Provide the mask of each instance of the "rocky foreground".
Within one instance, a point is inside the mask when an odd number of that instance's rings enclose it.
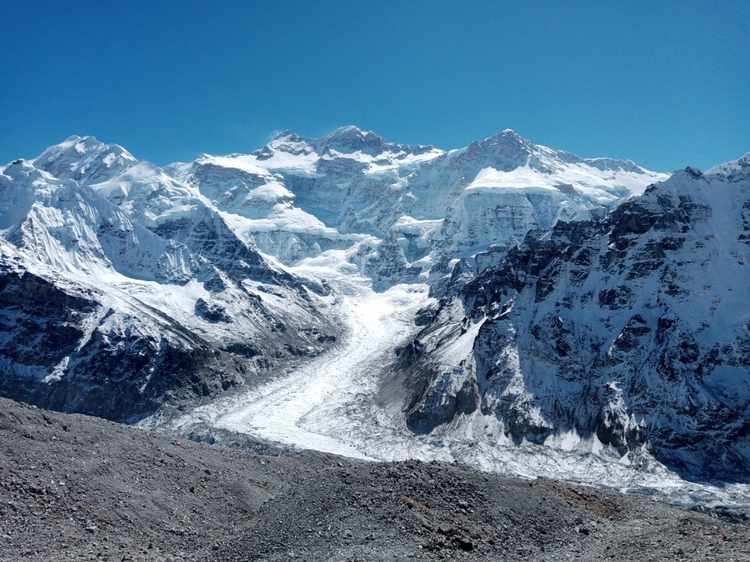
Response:
[[[0,560],[132,560],[288,560],[365,561],[466,559],[471,560],[750,560],[750,524],[743,514],[720,509],[701,512],[673,507],[647,498],[567,485],[548,480],[522,481],[478,472],[464,466],[439,463],[367,463],[313,452],[291,453],[259,445],[254,450],[229,448],[173,438],[89,417],[49,412],[0,398]]]

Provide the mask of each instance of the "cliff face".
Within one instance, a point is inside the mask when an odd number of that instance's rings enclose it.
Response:
[[[137,307],[107,296],[96,288],[70,283],[56,283],[51,279],[33,273],[16,264],[11,268],[5,259],[0,266],[0,366],[0,391],[2,395],[56,410],[84,412],[119,421],[134,421],[153,412],[167,399],[177,400],[211,396],[244,382],[239,366],[206,341],[192,334],[164,315],[145,306]]]
[[[698,477],[747,478],[750,472],[750,304],[747,283],[750,278],[750,176],[739,164],[728,170],[717,168],[704,175],[690,168],[648,189],[643,196],[626,202],[600,221],[559,223],[549,234],[528,240],[443,302],[427,327],[401,354],[399,367],[412,392],[404,404],[407,422],[414,431],[425,432],[475,410],[499,420],[512,438],[557,446],[563,441],[621,457],[623,462],[634,460],[643,448],[670,467]]]

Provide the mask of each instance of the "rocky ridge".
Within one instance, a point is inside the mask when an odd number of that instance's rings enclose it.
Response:
[[[396,375],[386,384],[399,386],[407,392],[402,405],[411,428],[420,433],[476,412],[500,421],[506,434],[516,440],[604,455],[624,463],[639,464],[645,451],[686,477],[745,481],[750,475],[750,449],[747,442],[750,354],[750,304],[746,289],[749,259],[747,210],[750,206],[750,181],[745,158],[704,173],[689,168],[648,189],[643,196],[626,201],[600,221],[560,222],[547,234],[536,233],[465,285],[456,271],[457,286],[435,311],[425,311],[426,328],[401,353]]]

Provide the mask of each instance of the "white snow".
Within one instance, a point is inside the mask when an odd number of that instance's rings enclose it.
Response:
[[[43,383],[46,383],[54,381],[59,381],[66,373],[68,368],[70,357],[66,356],[54,367],[51,373],[42,380]]]
[[[311,449],[362,459],[389,461],[413,459],[463,462],[482,470],[527,478],[545,477],[630,492],[648,491],[685,505],[713,502],[731,506],[750,507],[750,487],[738,483],[719,487],[685,481],[648,456],[639,461],[647,466],[633,467],[628,455],[621,457],[613,450],[601,444],[595,435],[584,440],[574,431],[549,438],[544,446],[524,442],[520,447],[507,438],[502,423],[478,412],[462,416],[426,435],[417,435],[407,429],[399,412],[391,412],[377,405],[376,394],[392,350],[410,341],[417,329],[412,322],[414,312],[430,303],[425,286],[398,285],[382,293],[372,292],[367,279],[357,276],[341,251],[329,251],[316,258],[306,260],[294,270],[301,274],[325,278],[337,291],[331,305],[341,323],[349,328],[347,337],[339,342],[335,350],[311,360],[258,388],[196,408],[172,422],[170,427],[187,432],[194,424],[203,423],[303,449]],[[482,322],[478,321],[455,346],[440,353],[446,360],[456,363],[470,352],[469,344]]]

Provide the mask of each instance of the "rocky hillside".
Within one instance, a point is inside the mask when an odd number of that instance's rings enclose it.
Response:
[[[416,432],[428,432],[461,416],[479,413],[499,421],[512,439],[610,456],[622,463],[637,463],[643,451],[690,478],[747,479],[750,475],[750,312],[750,179],[748,157],[703,173],[689,168],[647,189],[643,196],[625,202],[601,220],[558,223],[548,235],[532,236],[466,285],[459,283],[455,296],[444,299],[436,312],[426,312],[426,328],[401,353],[395,383],[405,390],[404,408],[409,426]]]
[[[0,398],[0,559],[5,561],[124,560],[206,561],[293,560],[340,562],[461,559],[487,561],[519,560],[554,561],[569,558],[581,560],[746,560],[750,554],[750,530],[744,512],[718,508],[702,512],[676,508],[648,498],[567,485],[544,479],[528,481],[504,478],[445,463],[369,463],[312,452],[290,454],[255,444],[256,452],[213,446],[154,434],[84,416],[44,412]]]

